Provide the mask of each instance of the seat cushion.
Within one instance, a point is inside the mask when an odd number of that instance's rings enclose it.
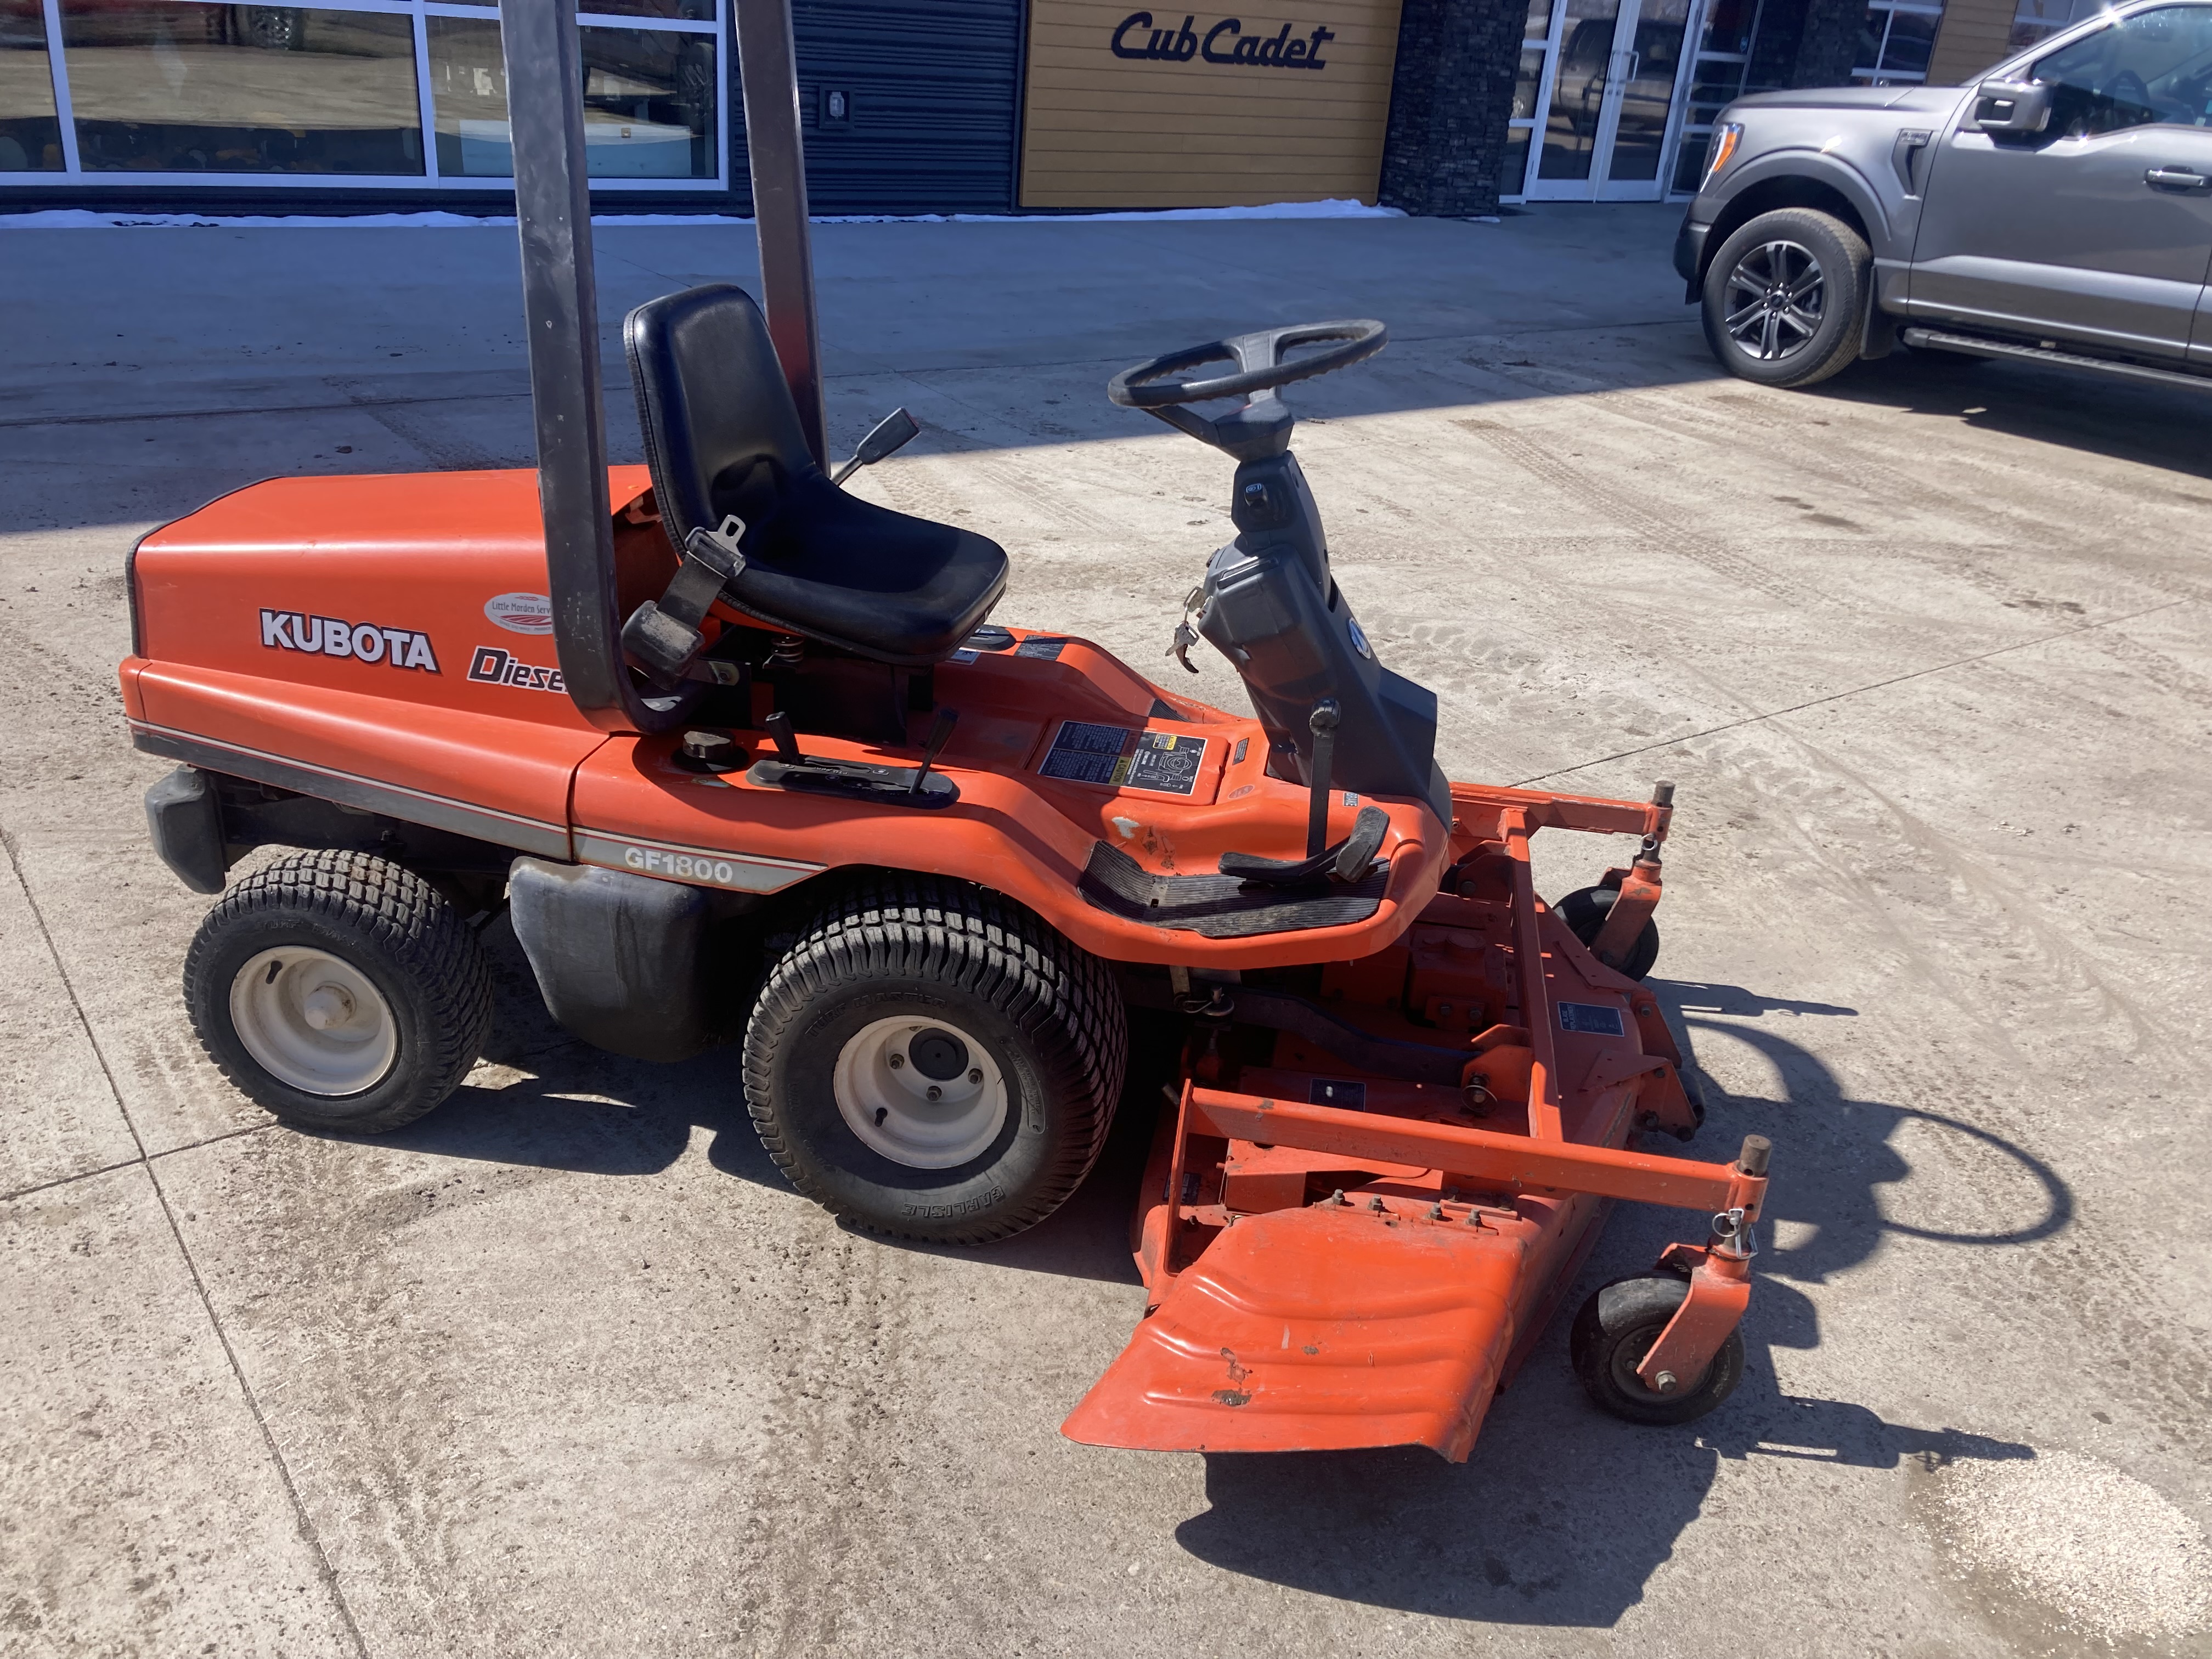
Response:
[[[758,308],[741,289],[717,283],[653,300],[629,314],[623,331],[656,495],[671,539],[681,549],[695,528],[716,528],[732,513],[747,526],[738,545],[747,564],[725,590],[727,600],[763,623],[886,662],[915,666],[943,659],[982,621],[1006,586],[1007,556],[994,544],[966,530],[892,512],[853,497],[830,482],[807,449],[795,408]]]
[[[724,591],[727,600],[757,619],[888,661],[913,665],[939,661],[957,649],[983,620],[1005,588],[1009,561],[999,544],[966,530],[902,514],[847,495],[817,471],[787,483],[775,515],[750,527],[739,544],[747,563]]]

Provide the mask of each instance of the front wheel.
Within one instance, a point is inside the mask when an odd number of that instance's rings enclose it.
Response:
[[[1105,965],[1012,902],[963,883],[888,874],[861,882],[827,907],[770,970],[746,1030],[744,1071],[748,1104],[764,1146],[799,1190],[842,1218],[874,1232],[950,1243],[979,1243],[1009,1236],[1045,1218],[1077,1188],[1103,1146],[1121,1085],[1127,1042],[1123,1003]]]
[[[368,854],[326,849],[289,857],[236,884],[206,915],[187,954],[184,986],[190,1019],[207,1054],[241,1091],[278,1118],[304,1129],[363,1133],[394,1130],[435,1108],[457,1087],[479,1054],[492,1016],[489,974],[478,941],[453,908],[415,872]]]
[[[1710,348],[1724,368],[1739,377],[1779,388],[1810,386],[1838,372],[1858,356],[1872,264],[1870,249],[1859,234],[1837,217],[1814,210],[1792,208],[1761,214],[1738,228],[1723,243],[1708,266],[1702,289],[1702,320]]]

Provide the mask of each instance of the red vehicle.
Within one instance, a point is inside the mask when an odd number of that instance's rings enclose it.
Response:
[[[144,538],[132,560],[135,646],[121,677],[135,742],[184,763],[148,800],[163,857],[215,904],[189,953],[185,994],[201,1040],[240,1088],[283,1119],[323,1130],[386,1130],[435,1108],[474,1062],[489,1014],[488,976],[469,918],[505,902],[550,1011],[576,1034],[623,1054],[672,1060],[724,1042],[765,1145],[799,1191],[877,1233],[963,1244],[1002,1237],[1048,1215],[1091,1170],[1122,1092],[1131,1011],[1180,1022],[1183,1049],[1132,1234],[1152,1304],[1130,1346],[1067,1420],[1077,1439],[1161,1449],[1265,1449],[1418,1443],[1464,1458],[1486,1408],[1568,1289],[1614,1199],[1674,1204],[1711,1217],[1702,1240],[1590,1297],[1574,1323],[1575,1368],[1599,1405],[1644,1422],[1694,1418],[1735,1386],[1765,1142],[1720,1165],[1639,1151],[1638,1135],[1697,1127],[1648,972],[1671,792],[1637,804],[1447,781],[1435,766],[1436,700],[1382,665],[1334,580],[1279,389],[1382,349],[1381,324],[1343,321],[1248,334],[1137,365],[1109,388],[1230,457],[1237,540],[1212,555],[1176,641],[1219,647],[1240,670],[1255,713],[1224,713],[1160,687],[1087,641],[988,624],[1011,566],[993,542],[853,498],[823,466],[805,263],[795,123],[750,122],[772,309],[717,284],[641,306],[624,330],[650,464],[607,469],[599,436],[573,21],[564,10],[509,6],[507,52],[518,112],[516,154],[540,440],[539,471],[270,481],[239,491]],[[1638,836],[1637,857],[1553,907],[1534,892],[1528,842],[1547,830]],[[747,1],[749,81],[790,61],[780,0]],[[237,859],[268,843],[306,849],[226,887]]]

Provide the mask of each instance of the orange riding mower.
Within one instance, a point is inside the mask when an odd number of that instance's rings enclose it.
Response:
[[[805,229],[761,180],[798,152],[774,101],[750,128],[770,307],[720,284],[653,300],[624,325],[648,465],[605,465],[571,13],[520,0],[505,15],[539,462],[537,471],[273,480],[232,494],[143,539],[131,557],[134,649],[121,678],[134,742],[182,764],[148,793],[156,848],[195,890],[218,895],[187,955],[185,1000],[205,1049],[241,1091],[284,1121],[325,1133],[388,1131],[438,1107],[478,1060],[491,1015],[482,929],[506,916],[556,1020],[614,1053],[671,1061],[723,1045],[765,1146],[797,1188],[852,1224],[890,1237],[981,1245],[1042,1220],[1085,1180],[1125,1090],[1131,1018],[1176,1023],[1182,1047],[1139,1196],[1133,1239],[1149,1307],[1130,1345],[1066,1422],[1079,1441],[1164,1450],[1293,1449],[1421,1443],[1459,1460],[1624,1198],[1707,1214],[1705,1238],[1591,1296],[1574,1319],[1573,1366],[1599,1406],[1635,1421],[1678,1423],[1711,1409],[1735,1388],[1768,1146],[1753,1136],[1729,1165],[1638,1151],[1645,1131],[1689,1138],[1701,1113],[1650,990],[1671,787],[1642,804],[1448,782],[1435,763],[1436,698],[1383,666],[1335,580],[1280,388],[1364,360],[1386,343],[1370,320],[1265,330],[1158,358],[1115,376],[1108,392],[1228,455],[1236,539],[1212,554],[1170,649],[1218,648],[1240,673],[1253,713],[1231,714],[1162,688],[1085,640],[989,623],[1009,562],[982,535],[872,506],[842,485],[915,430],[902,410],[827,471],[809,291],[785,258]],[[1549,907],[1534,891],[1528,842],[1548,830],[1638,836],[1635,859]],[[776,0],[739,0],[748,78],[775,76]],[[233,866],[269,846],[296,849],[232,882]]]

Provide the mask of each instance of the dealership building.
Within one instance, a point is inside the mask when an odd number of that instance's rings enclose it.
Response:
[[[2062,25],[2090,1],[1827,0],[1267,0],[1268,10],[1199,10],[1134,0],[793,0],[811,205],[822,214],[1013,213],[1213,206],[1351,198],[1428,215],[1475,216],[1522,200],[1667,200],[1695,188],[1715,113],[1742,92],[1796,86],[1960,80]],[[184,0],[0,0],[0,212],[58,206],[219,212],[505,211],[511,151],[496,6],[459,0],[367,0],[276,6]],[[750,209],[730,0],[593,0],[580,12],[591,172],[600,210],[745,212]]]

